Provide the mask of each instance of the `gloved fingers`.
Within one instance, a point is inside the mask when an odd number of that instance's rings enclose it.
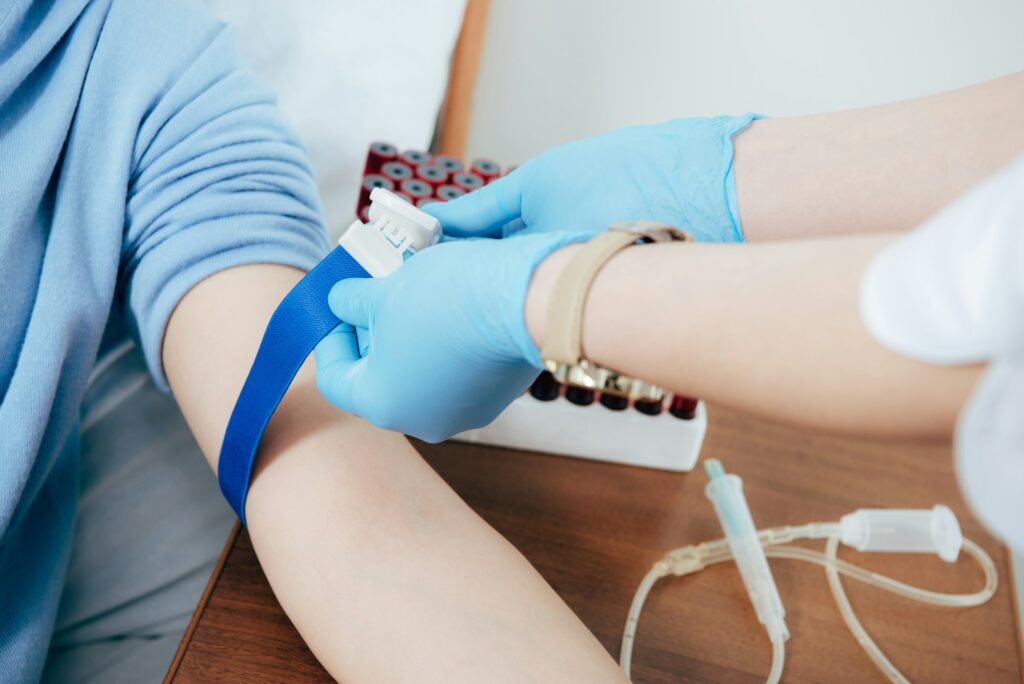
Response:
[[[353,384],[351,378],[357,365],[363,362],[360,357],[355,328],[348,324],[342,323],[317,344],[314,350],[316,360],[317,382],[318,389],[331,403],[347,411],[355,413],[351,405]]]
[[[359,328],[369,328],[373,315],[376,297],[382,292],[382,281],[368,278],[353,278],[341,281],[334,285],[328,295],[328,304],[333,314],[341,320]]]
[[[521,215],[521,187],[524,171],[524,166],[504,177],[500,178],[481,188],[456,199],[446,202],[430,203],[422,209],[439,220],[446,235],[454,237],[501,237],[503,226]]]
[[[365,357],[367,354],[371,345],[372,335],[368,328],[356,328],[355,332],[358,344],[358,352],[361,357]]]
[[[526,224],[520,217],[502,226],[501,233],[503,238],[511,237],[520,233],[526,229]]]

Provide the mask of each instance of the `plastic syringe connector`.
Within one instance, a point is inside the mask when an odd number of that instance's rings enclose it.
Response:
[[[704,462],[709,479],[705,492],[712,503],[741,576],[760,622],[766,626],[770,640],[788,640],[789,633],[784,620],[785,611],[742,490],[742,480],[736,475],[726,474],[720,462],[713,458]]]
[[[372,277],[385,277],[396,269],[411,255],[438,242],[441,237],[441,227],[437,219],[424,212],[386,189],[378,187],[373,189],[370,195],[371,203],[368,212],[369,223],[355,220],[342,235],[338,242]]]
[[[840,539],[842,543],[862,551],[921,553],[934,553],[947,562],[956,562],[963,543],[963,536],[956,516],[947,506],[939,504],[930,509],[859,509],[840,518]]]

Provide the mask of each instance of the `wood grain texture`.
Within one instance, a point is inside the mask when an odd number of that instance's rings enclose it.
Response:
[[[925,606],[846,580],[852,605],[880,646],[913,682],[1018,682],[1021,672],[1006,553],[970,515],[955,485],[949,445],[859,440],[807,432],[711,406],[709,429],[703,456],[721,458],[727,469],[740,475],[758,527],[834,520],[858,507],[927,507],[944,502],[958,514],[965,534],[979,543],[995,558],[1001,581],[996,597],[983,607],[962,610]],[[665,550],[721,536],[713,512],[703,493],[706,479],[702,472],[679,474],[462,444],[415,445],[466,502],[526,555],[610,652],[617,656],[625,615],[638,581]],[[762,682],[770,661],[769,643],[755,617],[734,566],[722,564],[687,578],[664,580],[653,589],[640,622],[634,660],[634,682]],[[236,539],[180,659],[173,682],[329,681],[281,611],[262,574],[245,533]],[[792,561],[770,561],[787,611],[790,630],[784,677],[785,682],[884,682],[842,623],[820,568]],[[949,591],[973,591],[981,585],[981,572],[966,559],[953,566],[925,556],[865,554],[842,550],[843,558],[925,587]]]
[[[463,158],[473,106],[473,98],[484,41],[489,4],[489,0],[467,0],[462,27],[453,52],[447,91],[440,120],[440,128],[436,148],[437,153]]]
[[[203,616],[224,569],[226,563],[234,548],[237,538],[242,531],[240,522],[236,521],[229,534],[226,542],[211,574],[211,578],[208,582],[186,629],[182,639],[164,679],[164,684],[173,682],[179,667],[189,647],[193,635]]]

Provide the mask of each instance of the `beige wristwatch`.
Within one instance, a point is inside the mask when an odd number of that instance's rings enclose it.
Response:
[[[581,345],[583,312],[589,288],[600,269],[616,253],[633,244],[647,242],[686,241],[690,239],[686,233],[674,227],[651,222],[612,224],[608,230],[589,241],[574,256],[562,272],[552,293],[544,331],[544,345],[540,353],[545,367],[560,382],[610,394],[645,400],[659,401],[665,393],[660,387],[594,364],[582,357]]]

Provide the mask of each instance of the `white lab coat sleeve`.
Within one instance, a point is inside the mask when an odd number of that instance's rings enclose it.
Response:
[[[1024,158],[1019,159],[882,252],[869,267],[862,281],[860,302],[863,321],[872,335],[887,348],[920,361],[943,364],[984,362],[989,365],[959,418],[955,443],[957,473],[966,498],[980,519],[996,534],[1017,550],[1024,550]]]
[[[872,335],[888,348],[914,358],[935,363],[959,363],[983,361],[1022,345],[1024,334],[1024,157],[994,176],[882,252],[869,267],[862,282],[861,307],[863,320]]]

